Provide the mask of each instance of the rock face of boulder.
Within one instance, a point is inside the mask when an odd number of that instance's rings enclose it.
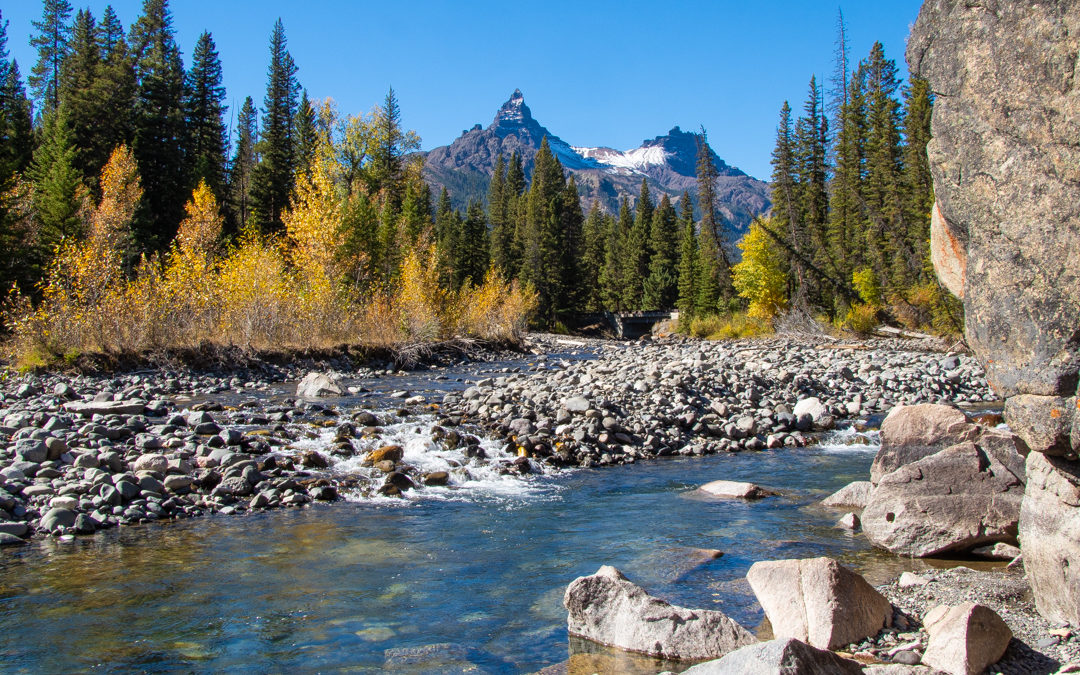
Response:
[[[1043,0],[1022,3],[927,0],[913,29],[907,51],[911,72],[928,80],[936,96],[928,151],[943,228],[957,243],[955,257],[965,257],[964,300],[967,341],[986,365],[988,381],[1006,397],[1022,393],[1050,396],[1075,395],[1080,364],[1080,267],[1069,262],[1080,258],[1080,202],[1075,197],[1080,174],[1080,99],[1075,94],[1076,61],[1080,46],[1080,10],[1075,3]]]
[[[1076,94],[1077,63],[1080,52],[1080,7],[1077,3],[1040,0],[1022,3],[926,0],[909,39],[907,55],[911,73],[928,80],[936,96],[928,151],[940,219],[932,234],[935,264],[940,275],[956,283],[955,270],[962,270],[966,339],[986,367],[988,381],[1007,401],[1006,418],[1011,428],[1036,450],[1071,458],[1071,465],[1033,456],[1028,459],[1029,489],[1020,528],[1026,568],[1038,608],[1047,615],[1079,618],[1080,597],[1074,577],[1062,570],[1080,570],[1080,507],[1075,500],[1076,455],[1080,448],[1080,413],[1075,405],[1080,375],[1080,233],[1080,201],[1076,197],[1080,174],[1080,98]],[[1059,526],[1051,531],[1042,525],[1050,520]]]
[[[881,445],[871,468],[871,482],[877,485],[883,476],[905,465],[919,460],[963,441],[972,440],[978,433],[977,426],[969,422],[963,412],[953,407],[935,404],[921,404],[910,406],[897,406],[891,410],[881,425]]]
[[[1080,519],[1076,514],[1080,505],[1080,470],[1075,463],[1033,452],[1027,457],[1027,488],[1020,515],[1020,535],[1025,571],[1031,584],[1038,611],[1050,619],[1080,625],[1080,567],[1077,563],[1080,558]]]
[[[977,675],[1004,656],[1012,636],[1012,632],[1002,619],[990,608],[974,603],[965,603],[954,607],[938,606],[928,612],[924,619],[924,625],[930,636],[921,662],[928,665],[954,675]]]
[[[614,567],[602,566],[596,574],[575,579],[568,587],[564,596],[564,604],[568,611],[568,631],[570,635],[584,638],[609,646],[673,660],[695,660],[714,659],[742,646],[754,643],[755,639],[747,630],[721,612],[681,608],[649,595],[645,590],[631,582]]]
[[[771,623],[775,636],[802,640],[820,649],[833,649],[875,634],[892,619],[891,603],[860,577],[831,558],[823,558],[758,562],[749,569],[747,579]]]
[[[793,638],[783,638],[743,647],[719,659],[700,664],[684,671],[682,675],[861,675],[863,669],[857,662],[843,658],[830,651],[819,649]]]
[[[989,431],[976,443],[961,443],[904,466],[882,477],[862,514],[862,531],[872,543],[900,555],[923,557],[968,550],[988,543],[1003,542],[1015,544],[1025,479],[1023,458],[1009,442],[1010,433]]]

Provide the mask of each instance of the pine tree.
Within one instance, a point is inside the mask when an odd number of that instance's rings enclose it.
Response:
[[[868,126],[866,176],[863,194],[867,212],[866,247],[870,263],[885,288],[892,288],[902,284],[921,268],[921,261],[908,247],[903,234],[906,228],[903,223],[902,172],[900,133],[900,104],[896,97],[899,85],[895,63],[885,57],[881,42],[875,42],[867,62]]]
[[[605,240],[606,224],[598,200],[594,200],[583,225],[583,249],[581,259],[581,273],[580,282],[582,291],[579,301],[581,307],[586,311],[593,312],[602,309],[602,300],[600,278],[600,272],[604,266]]]
[[[32,69],[29,82],[35,100],[39,102],[39,108],[43,114],[57,108],[60,102],[60,76],[62,64],[68,53],[69,42],[71,38],[71,27],[68,22],[73,8],[67,0],[44,0],[42,17],[41,21],[33,21],[32,25],[38,32],[30,41],[31,46],[36,47],[38,52],[38,61]]]
[[[677,305],[681,330],[687,330],[694,317],[697,299],[698,263],[698,240],[693,215],[693,207],[689,194],[684,192],[681,199],[681,212],[679,220],[680,233],[678,280],[678,292]]]
[[[558,237],[560,290],[557,300],[559,311],[567,311],[577,309],[580,305],[583,291],[581,287],[582,269],[584,216],[581,207],[581,203],[575,178],[572,174],[567,181],[561,201],[562,209],[558,219],[559,225]]]
[[[0,191],[7,189],[9,180],[17,173],[24,171],[32,158],[34,139],[30,104],[23,86],[17,62],[13,61],[9,64],[4,59],[0,59],[4,62],[3,79],[0,83]],[[4,23],[0,23],[0,28],[6,27]],[[0,52],[4,51],[0,43]]]
[[[561,164],[551,151],[545,136],[535,157],[532,181],[527,194],[523,234],[521,243],[522,257],[520,279],[531,286],[538,294],[539,312],[544,321],[554,321],[557,312],[562,309],[559,305],[565,296],[565,289],[560,262],[561,252],[561,230],[564,194],[566,185]]]
[[[107,159],[112,149],[103,147],[98,142],[97,122],[103,117],[96,84],[102,64],[97,28],[94,18],[88,10],[80,9],[76,14],[69,44],[69,52],[62,62],[59,84],[60,98],[66,106],[68,119],[76,148],[75,164],[79,172],[86,176],[96,176]]]
[[[402,181],[404,166],[404,156],[409,152],[420,148],[420,138],[414,133],[403,129],[401,125],[401,114],[395,91],[390,87],[382,105],[376,108],[372,124],[373,134],[370,166],[368,171],[369,189],[372,194],[382,192],[382,198],[396,208],[400,203],[404,187]]]
[[[494,265],[502,271],[506,276],[512,276],[513,272],[510,264],[512,255],[513,233],[512,224],[509,217],[506,190],[506,165],[503,154],[499,153],[497,157],[488,193],[488,218],[491,224],[491,255]]]
[[[864,264],[862,231],[863,232],[862,186],[866,159],[866,111],[864,91],[865,69],[861,67],[851,76],[847,90],[847,97],[841,108],[840,123],[836,136],[835,152],[836,162],[831,187],[828,232],[828,244],[840,279],[850,279],[854,271]]]
[[[467,208],[465,220],[463,226],[461,239],[459,244],[458,275],[462,283],[469,282],[476,284],[482,283],[488,268],[489,257],[488,225],[483,205],[478,201],[471,201]]]
[[[599,274],[599,282],[601,298],[604,309],[611,311],[623,311],[623,302],[622,251],[626,234],[622,226],[629,221],[629,207],[625,195],[619,209],[623,217],[617,218],[605,214],[604,261]]]
[[[725,249],[725,240],[721,220],[716,211],[716,199],[715,186],[717,178],[717,170],[704,128],[698,139],[697,175],[698,205],[701,218],[698,226],[700,241],[699,249],[696,311],[700,316],[718,312],[722,304],[734,297],[734,290],[731,284],[729,258]]]
[[[66,108],[62,105],[57,109],[47,114],[42,121],[41,142],[35,151],[29,171],[29,176],[34,186],[34,205],[39,225],[39,238],[41,249],[37,252],[41,260],[45,260],[62,240],[78,239],[83,233],[83,219],[81,213],[84,207],[87,194],[80,175],[75,167],[75,149],[72,134],[68,125]]]
[[[104,167],[97,162],[107,161],[115,148],[122,145],[130,147],[134,144],[134,113],[137,83],[133,60],[123,27],[111,6],[106,6],[102,19],[97,28],[99,52],[101,59],[92,91],[88,97],[96,107],[95,116],[91,123],[94,129],[94,145],[96,154],[90,166]]]
[[[172,15],[167,0],[144,0],[143,11],[132,29],[130,38],[138,86],[135,103],[133,152],[141,175],[144,195],[133,229],[137,248],[144,251],[161,250],[171,242],[184,215],[184,206],[191,191],[185,172],[184,71],[172,24]]]
[[[823,113],[822,93],[816,82],[816,78],[811,76],[808,95],[804,108],[804,115],[796,123],[794,156],[797,175],[798,221],[798,239],[793,242],[800,253],[807,256],[817,270],[826,270],[832,268],[827,241],[828,196],[827,191],[827,118]],[[815,275],[803,277],[802,282],[808,287],[800,290],[800,297],[806,292],[811,303],[820,306],[832,305],[824,281]]]
[[[416,245],[424,237],[429,236],[432,223],[432,217],[430,201],[430,186],[423,180],[422,166],[410,172],[410,177],[406,181],[405,191],[401,208],[401,228],[410,244]]]
[[[252,214],[256,223],[265,231],[279,231],[282,227],[281,214],[287,207],[294,184],[295,149],[294,126],[300,88],[296,78],[297,68],[287,48],[287,42],[283,25],[279,17],[274,26],[270,42],[271,61],[268,71],[268,83],[262,111],[263,117],[260,136],[256,149],[259,160],[252,177]]]
[[[649,275],[646,280],[643,295],[643,305],[645,309],[654,310],[674,307],[678,296],[678,224],[677,215],[666,193],[652,216],[650,236],[651,257],[649,263]]]
[[[121,42],[125,40],[125,32],[123,26],[111,5],[107,5],[103,12],[102,19],[98,26],[99,47],[102,55],[106,57],[119,47]]]
[[[229,208],[230,220],[234,230],[242,230],[246,228],[251,207],[251,194],[252,178],[256,161],[255,148],[256,126],[256,113],[252,99],[249,95],[244,101],[238,114],[236,147],[229,173]]]
[[[649,239],[653,212],[654,210],[648,188],[647,180],[643,177],[633,222],[628,231],[623,253],[625,265],[624,272],[624,304],[629,309],[636,310],[641,308],[645,282],[649,275],[649,262],[650,258]]]
[[[296,173],[305,173],[309,171],[316,155],[316,150],[319,142],[318,137],[316,114],[305,89],[302,94],[294,125],[296,140]]]
[[[524,202],[526,185],[522,159],[519,153],[515,150],[511,157],[507,170],[506,184],[504,190],[504,198],[507,222],[506,227],[509,244],[502,249],[505,257],[504,270],[508,276],[516,277],[520,275],[525,222],[524,213]]]
[[[934,202],[933,183],[926,148],[931,136],[931,118],[933,99],[927,80],[914,78],[906,91],[904,130],[905,141],[903,162],[906,220],[909,225],[907,244],[914,251],[921,252],[924,259],[929,257],[930,217]],[[924,282],[929,275],[924,272],[921,276]]]
[[[204,181],[217,200],[221,200],[225,192],[225,173],[227,134],[224,118],[227,108],[224,104],[226,93],[222,83],[222,68],[213,38],[208,31],[200,35],[192,57],[192,66],[186,77],[185,112],[188,137],[187,157],[190,168],[189,180],[197,184]]]

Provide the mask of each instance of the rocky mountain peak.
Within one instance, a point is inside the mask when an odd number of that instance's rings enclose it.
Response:
[[[530,110],[524,101],[524,97],[520,89],[515,89],[512,95],[500,108],[493,121],[493,127],[497,129],[512,127],[518,127],[528,125],[533,119]]]

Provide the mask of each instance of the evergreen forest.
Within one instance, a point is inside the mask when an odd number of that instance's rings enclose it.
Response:
[[[522,156],[499,157],[486,200],[456,211],[445,189],[436,196],[424,179],[419,136],[404,128],[393,89],[369,114],[343,114],[331,100],[309,99],[280,19],[269,30],[266,92],[229,112],[215,39],[204,31],[184,64],[168,0],[144,0],[141,14],[128,26],[108,6],[99,18],[62,0],[45,0],[30,39],[39,57],[26,73],[7,51],[7,24],[0,16],[0,277],[11,357],[28,367],[93,351],[139,351],[211,344],[266,348],[354,343],[380,346],[451,338],[514,339],[529,324],[555,328],[584,312],[678,309],[682,329],[704,335],[764,332],[777,320],[797,314],[865,332],[882,319],[956,333],[962,320],[959,303],[938,286],[929,263],[929,227],[933,196],[926,155],[932,98],[925,81],[903,82],[879,43],[859,62],[850,64],[843,21],[839,23],[836,69],[827,92],[814,76],[798,118],[787,103],[780,112],[771,180],[774,206],[737,241],[716,207],[716,174],[704,129],[699,137],[696,194],[656,201],[645,178],[637,196],[624,196],[617,214],[583,202],[575,182],[544,141],[527,177]]]

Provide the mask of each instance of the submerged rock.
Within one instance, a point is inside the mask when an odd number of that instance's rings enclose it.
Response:
[[[568,611],[568,631],[570,635],[584,638],[609,646],[673,660],[696,660],[716,658],[737,648],[755,642],[755,638],[739,624],[719,611],[688,609],[672,605],[648,594],[645,590],[631,582],[614,567],[602,566],[596,574],[575,579],[568,587],[564,596],[564,605]]]
[[[757,499],[778,494],[777,493],[752,483],[722,480],[717,480],[705,484],[700,487],[700,491],[714,497],[751,499]]]

